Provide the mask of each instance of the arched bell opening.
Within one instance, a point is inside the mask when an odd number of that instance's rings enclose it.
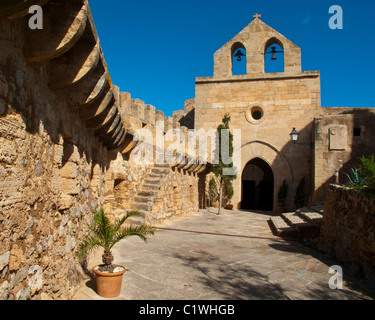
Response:
[[[277,73],[284,72],[285,70],[285,66],[284,47],[282,43],[276,38],[271,38],[271,39],[267,41],[265,48],[265,55],[264,53],[265,58],[264,59],[265,73]]]
[[[240,42],[236,42],[232,47],[231,53],[232,61],[232,75],[242,75],[247,74],[247,55],[245,46],[241,43]]]

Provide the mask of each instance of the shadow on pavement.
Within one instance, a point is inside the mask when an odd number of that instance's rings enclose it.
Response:
[[[288,297],[284,294],[282,289],[279,285],[270,283],[268,277],[246,266],[239,264],[233,264],[229,265],[208,252],[202,250],[188,255],[184,255],[176,254],[175,257],[183,261],[185,265],[199,271],[200,277],[196,280],[200,283],[214,291],[225,299],[236,300],[288,300]]]

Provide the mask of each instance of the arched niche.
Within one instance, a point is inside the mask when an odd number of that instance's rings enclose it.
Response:
[[[242,75],[247,74],[247,51],[244,45],[240,42],[236,42],[232,45],[231,50],[231,61],[232,65],[231,69],[232,71],[232,75]]]
[[[285,63],[284,46],[282,42],[276,37],[272,37],[266,42],[264,50],[264,68],[265,73],[276,73],[285,72]]]

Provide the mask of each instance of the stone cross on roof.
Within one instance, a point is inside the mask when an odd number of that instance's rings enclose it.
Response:
[[[256,13],[256,14],[253,15],[254,20],[255,19],[257,19],[261,18],[261,14]]]

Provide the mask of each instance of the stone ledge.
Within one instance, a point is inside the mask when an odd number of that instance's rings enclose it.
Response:
[[[307,72],[295,73],[273,73],[251,74],[241,75],[225,77],[196,77],[196,84],[214,83],[229,82],[237,82],[260,81],[284,80],[296,79],[311,78],[317,78],[321,75],[319,71],[305,71]]]

